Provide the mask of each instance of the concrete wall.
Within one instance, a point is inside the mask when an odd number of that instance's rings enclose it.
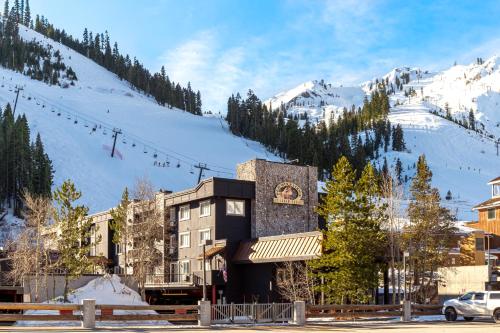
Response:
[[[317,184],[317,167],[300,166],[266,161],[257,159],[246,162],[238,165],[237,170],[238,179],[242,180],[255,181],[255,201],[252,205],[253,210],[252,219],[252,238],[285,234],[290,233],[298,233],[312,231],[318,229],[318,219],[315,210],[318,203]],[[275,191],[278,185],[285,182],[294,183],[302,192],[302,196],[303,204],[277,203],[274,199],[276,198]]]
[[[43,302],[63,295],[64,291],[64,275],[55,275],[53,276],[48,276],[46,285],[44,282],[39,288],[39,302]],[[23,283],[24,287],[24,302],[35,302],[35,285],[34,278],[26,278]],[[84,275],[79,278],[69,282],[69,291],[77,289],[87,284],[92,280],[102,276],[100,275]],[[130,288],[136,291],[138,290],[137,285],[130,276],[126,279],[122,277],[122,282]]]
[[[447,268],[441,268],[437,271],[443,281],[439,283],[438,291],[438,295],[441,301],[442,300],[456,297],[470,291],[481,291],[485,290],[485,284],[488,280],[488,265],[482,265],[480,266],[459,266]]]

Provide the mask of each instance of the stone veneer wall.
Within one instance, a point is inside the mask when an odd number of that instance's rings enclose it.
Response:
[[[315,209],[318,203],[317,182],[317,167],[300,166],[273,162],[257,159],[237,165],[237,175],[238,179],[243,180],[255,181],[256,198],[252,202],[252,224],[251,228],[252,238],[293,233],[307,232],[317,230],[318,226],[318,219]],[[283,182],[290,182],[296,184],[302,189],[303,195],[304,205],[296,205],[276,203],[273,202],[276,186]]]

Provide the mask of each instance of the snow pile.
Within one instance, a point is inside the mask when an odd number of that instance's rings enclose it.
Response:
[[[107,275],[97,278],[91,281],[86,285],[73,291],[68,297],[69,302],[75,304],[81,304],[82,299],[96,299],[96,304],[117,305],[149,305],[142,300],[139,294],[122,283],[120,279],[117,275]],[[18,326],[79,326],[82,324],[77,321],[61,321],[57,322],[47,321],[20,321],[15,324]],[[110,322],[102,321],[96,321],[97,326],[121,326],[125,324],[130,325],[138,324],[141,325],[172,325],[167,321],[139,321],[135,322],[131,321],[114,321]],[[152,310],[114,310],[113,313],[118,315],[133,314],[157,314]],[[24,314],[37,315],[58,314],[58,311],[52,310],[29,310]],[[55,301],[57,303],[62,303],[62,297],[58,297]],[[53,303],[53,301],[44,303]]]

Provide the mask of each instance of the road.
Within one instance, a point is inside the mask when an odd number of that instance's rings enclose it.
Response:
[[[218,331],[226,333],[265,332],[310,332],[368,332],[375,333],[379,332],[404,333],[445,333],[449,332],[458,333],[489,333],[500,332],[500,324],[496,324],[492,321],[485,321],[464,322],[460,321],[452,323],[442,322],[416,322],[410,323],[388,322],[346,322],[324,323],[309,323],[305,327],[287,326],[217,326],[209,328],[185,327],[176,326],[168,327],[138,327],[130,328],[126,327],[104,328],[99,328],[98,332],[118,332],[122,333],[129,332],[199,332]],[[0,332],[52,332],[56,333],[69,332],[89,332],[89,330],[75,327],[36,327],[32,328],[24,327],[0,327]]]

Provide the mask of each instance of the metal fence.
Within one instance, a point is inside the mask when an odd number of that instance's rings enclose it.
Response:
[[[293,303],[269,303],[259,304],[255,303],[241,304],[232,304],[215,304],[211,306],[211,321],[216,324],[231,323],[265,323],[288,322],[292,320],[293,316]]]

